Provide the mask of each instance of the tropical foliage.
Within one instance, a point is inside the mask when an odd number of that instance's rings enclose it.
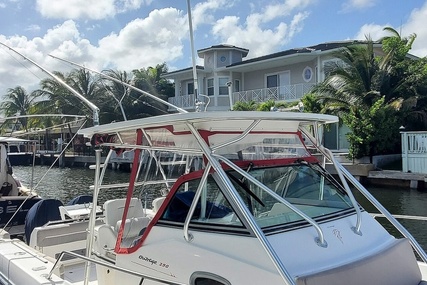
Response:
[[[23,116],[31,114],[31,108],[36,97],[35,93],[28,93],[23,87],[17,86],[18,87],[8,89],[7,93],[4,97],[3,101],[0,105],[0,109],[4,110],[5,116],[9,117],[14,116]],[[28,128],[28,119],[24,117],[20,117],[22,118],[18,118],[16,122],[19,123],[26,131]]]
[[[337,115],[352,130],[347,136],[350,143],[350,156],[357,158],[376,154],[393,153],[398,150],[400,141],[399,128],[402,124],[411,129],[427,126],[426,121],[426,72],[425,59],[419,60],[412,60],[406,56],[415,38],[415,34],[403,39],[397,32],[390,28],[385,28],[393,35],[382,39],[383,55],[377,54],[374,49],[375,43],[369,37],[364,45],[350,45],[334,55],[338,60],[329,65],[325,71],[327,77],[313,89],[312,93],[304,98],[306,111],[319,111]]]
[[[288,110],[292,110],[295,108],[291,108],[298,104],[298,102],[276,102],[273,100],[269,100],[264,102],[256,103],[255,101],[251,100],[252,101],[245,102],[241,101],[237,102],[233,105],[233,111],[275,111]]]
[[[166,100],[170,96],[174,96],[174,85],[166,79],[161,78],[161,74],[167,72],[167,67],[164,63],[156,66],[132,71],[133,79],[124,71],[112,70],[103,71],[107,76],[94,75],[84,69],[76,69],[68,73],[54,72],[54,75],[88,100],[100,108],[99,118],[100,124],[123,120],[163,114],[167,112],[167,108],[155,100],[132,89],[124,84],[132,85],[161,99]],[[38,114],[56,114],[83,115],[89,118],[93,117],[93,111],[81,100],[56,79],[51,78],[41,80],[39,89],[29,93],[20,86],[8,90],[0,106],[0,110],[7,117],[19,115]],[[63,123],[67,118],[45,116],[29,119],[20,117],[18,126],[26,130],[30,127],[44,128]]]

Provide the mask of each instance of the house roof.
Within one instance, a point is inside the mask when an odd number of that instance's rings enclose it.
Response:
[[[190,72],[192,72],[193,67],[188,67],[188,68],[177,70],[165,73],[161,75],[162,77],[166,78],[170,76],[171,75],[184,74]],[[204,71],[204,67],[202,66],[196,65],[196,69],[199,70]]]
[[[246,57],[248,55],[249,51],[249,49],[238,47],[233,45],[221,44],[219,45],[214,45],[210,47],[198,50],[197,52],[199,56],[199,57],[203,58],[205,53],[209,51],[220,50],[236,50],[242,52],[242,57]]]
[[[277,66],[283,64],[278,58],[286,58],[288,64],[291,58],[300,56],[305,54],[306,60],[310,60],[317,56],[317,52],[331,51],[354,44],[366,44],[366,41],[362,40],[349,40],[345,41],[328,42],[306,47],[295,48],[274,53],[237,62],[225,67],[228,69],[233,69],[241,71],[247,71],[253,69],[255,64],[259,69],[259,64],[268,64],[271,68],[273,60]],[[250,50],[230,45],[221,44],[198,50],[198,54],[203,54],[208,51],[222,49],[237,49],[248,52]],[[169,77],[172,75],[183,74],[192,70],[191,66],[190,68],[183,69],[167,73],[162,76]],[[197,69],[203,71],[204,67],[198,65]],[[294,58],[295,62],[302,60]]]
[[[350,41],[343,41],[331,42],[323,43],[311,46],[299,48],[295,48],[270,54],[238,62],[231,64],[226,67],[231,67],[267,60],[282,57],[292,55],[303,54],[307,54],[318,51],[323,51],[332,50],[355,44],[363,44],[367,41],[352,40]]]

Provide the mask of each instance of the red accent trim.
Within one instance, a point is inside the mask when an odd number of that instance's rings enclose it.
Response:
[[[119,252],[122,253],[132,253],[138,250],[143,244],[151,230],[158,221],[163,214],[170,201],[177,191],[180,186],[184,183],[191,180],[202,177],[205,169],[202,169],[179,177],[172,187],[165,200],[153,218],[150,222],[139,241],[132,247],[126,249],[126,252]],[[313,156],[309,157],[301,158],[292,158],[269,160],[245,161],[238,161],[234,163],[242,168],[247,168],[251,162],[254,166],[261,167],[265,166],[266,167],[277,165],[283,165],[295,163],[302,159],[310,163],[318,163],[318,160]],[[228,165],[222,164],[222,168],[225,170],[229,170],[230,168]],[[211,168],[211,173],[215,171]]]
[[[115,250],[116,253],[125,254],[129,254],[137,251],[141,247],[148,236],[151,230],[157,223],[164,212],[170,201],[177,191],[180,186],[187,181],[202,177],[205,170],[204,169],[196,171],[180,176],[172,187],[165,200],[147,227],[139,241],[133,247],[127,248],[121,248],[120,245],[123,233],[125,221],[124,222],[125,214],[122,219],[122,223],[120,228]],[[316,157],[311,155],[306,157],[290,158],[259,160],[249,161],[251,160],[239,161],[234,161],[235,164],[241,168],[245,169],[251,164],[257,167],[266,167],[278,165],[284,165],[296,163],[301,160],[303,160],[309,163],[319,163]],[[134,190],[130,191],[130,187],[134,184],[136,175],[135,170],[136,172],[137,167],[133,167],[125,208],[126,214],[128,209],[131,197]],[[204,130],[199,130],[200,134],[205,141],[209,144],[209,136],[214,134],[223,133],[242,133],[240,132],[212,132]],[[166,128],[174,134],[178,134],[173,132],[173,126],[165,126],[157,128]],[[221,163],[222,168],[225,170],[229,170],[230,168],[227,164]],[[301,132],[293,133],[285,132],[291,134],[297,134],[303,143]],[[179,134],[188,134],[187,132],[179,132]],[[135,152],[134,165],[135,165],[135,157],[138,157]],[[215,171],[211,167],[211,173]],[[137,144],[139,138],[139,134],[138,132]],[[256,133],[266,133],[264,132],[253,132]],[[304,143],[303,144],[306,149],[307,149]],[[138,163],[137,158],[136,163]]]
[[[166,197],[165,200],[153,218],[150,222],[137,244],[132,247],[127,249],[126,252],[119,252],[122,253],[132,253],[136,251],[140,248],[150,232],[152,228],[158,221],[164,212],[170,201],[177,191],[179,187],[185,182],[202,176],[204,170],[200,170],[186,175],[184,175],[177,179],[177,180]]]
[[[121,243],[123,235],[125,223],[134,189],[135,182],[138,171],[139,160],[141,149],[135,149],[134,156],[130,178],[125,205],[123,213],[121,225],[119,230],[114,251],[117,253],[128,253],[128,248],[121,248]],[[136,144],[141,146],[142,142],[143,134],[141,129],[137,129],[137,135]]]

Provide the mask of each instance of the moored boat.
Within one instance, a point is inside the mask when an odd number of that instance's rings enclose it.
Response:
[[[302,113],[260,112],[208,112],[174,114],[97,126],[79,131],[98,148],[95,172],[93,201],[90,205],[62,208],[63,219],[55,223],[35,228],[28,243],[2,238],[0,244],[0,275],[7,284],[188,284],[194,285],[214,284],[424,284],[426,277],[426,254],[409,232],[350,175],[320,143],[322,125],[337,122],[336,116]],[[135,154],[128,184],[103,185],[102,181],[108,170],[105,166],[113,152],[120,153],[132,150]],[[352,183],[401,233],[403,238],[393,236],[357,203],[347,182]],[[98,204],[104,191],[115,191],[117,198],[102,203],[102,216]],[[339,179],[335,178],[324,169],[327,160],[335,165]],[[110,148],[105,163],[101,165],[101,148]]]
[[[0,137],[0,229],[5,227],[12,236],[21,235],[24,233],[23,227],[25,223],[25,218],[27,213],[32,206],[41,199],[37,194],[23,184],[14,176],[12,167],[9,161],[8,153],[9,143],[22,140],[8,137]]]

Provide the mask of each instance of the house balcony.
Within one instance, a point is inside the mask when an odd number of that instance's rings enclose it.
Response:
[[[291,102],[300,100],[304,95],[310,92],[314,85],[311,83],[302,83],[300,84],[295,84],[277,87],[257,89],[237,92],[232,93],[233,102],[249,102],[252,100],[258,103],[270,100]],[[193,93],[188,95],[183,95],[176,97],[172,97],[168,98],[168,102],[176,106],[186,110],[195,110],[196,106],[195,96]],[[225,107],[229,108],[229,100],[228,96],[220,95],[222,96],[217,96],[216,104],[220,107]],[[214,101],[208,102],[204,95],[203,97],[198,98],[204,103],[210,106],[214,105]],[[169,110],[173,110],[170,107]],[[212,100],[213,96],[211,96]]]
[[[266,88],[243,91],[233,93],[233,102],[248,102],[253,101],[257,103],[271,100],[276,101],[282,101],[291,102],[300,100],[304,95],[310,92],[314,85],[313,83],[302,83],[298,84],[294,84],[270,88]]]
[[[183,95],[176,97],[172,97],[168,98],[168,102],[178,107],[186,110],[189,109],[195,109],[195,96],[194,94],[191,94],[187,95]],[[169,108],[169,110],[172,110],[172,108]]]

